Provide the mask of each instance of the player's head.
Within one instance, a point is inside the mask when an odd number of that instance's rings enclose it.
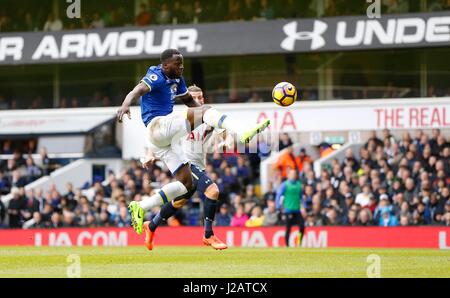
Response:
[[[195,84],[193,85],[188,87],[188,90],[193,99],[199,104],[202,105],[204,104],[204,100],[203,93],[202,89],[195,85]]]
[[[165,75],[171,79],[181,78],[184,68],[183,63],[183,57],[181,53],[176,49],[166,49],[166,50],[162,52],[160,58],[163,71]]]

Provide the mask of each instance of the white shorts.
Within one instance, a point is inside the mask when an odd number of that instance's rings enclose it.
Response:
[[[181,138],[187,136],[189,129],[188,124],[186,120],[185,113],[179,112],[173,113],[166,116],[160,116],[156,117],[148,124],[147,129],[149,141],[149,148],[154,154],[156,158],[162,160],[173,174],[183,165],[188,163],[189,159],[185,155],[182,145]]]

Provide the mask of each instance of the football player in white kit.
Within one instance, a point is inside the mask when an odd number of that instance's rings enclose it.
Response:
[[[204,235],[202,240],[204,244],[218,250],[226,249],[227,245],[214,234],[212,227],[216,212],[219,195],[219,187],[205,174],[206,162],[206,154],[213,151],[214,144],[220,147],[227,144],[229,146],[234,140],[230,135],[226,135],[225,129],[220,129],[214,128],[205,123],[203,123],[193,130],[191,133],[181,140],[181,145],[186,156],[190,160],[194,186],[198,192],[202,193],[205,197],[204,204]],[[160,212],[150,221],[144,222],[144,231],[146,235],[145,242],[148,249],[152,251],[155,232],[157,227],[162,221],[175,214],[176,210],[187,204],[189,197],[172,202],[175,209],[170,213],[165,214],[165,218],[162,218]],[[195,101],[202,105],[204,104],[203,90],[194,85],[187,89]],[[148,151],[147,161],[142,164],[147,169],[155,161],[155,157],[151,151]],[[165,204],[171,204],[170,202]]]

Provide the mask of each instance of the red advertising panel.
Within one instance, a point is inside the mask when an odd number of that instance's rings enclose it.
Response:
[[[444,227],[318,227],[308,228],[304,237],[303,246],[319,248],[334,247],[399,248],[423,248],[450,249],[450,227]],[[15,245],[44,246],[116,246],[143,245],[144,236],[139,236],[130,228],[75,228],[71,229],[41,229],[19,230],[0,230],[0,246]],[[284,233],[284,227],[245,228],[215,227],[215,233],[225,241],[229,246],[242,247],[276,247],[285,246]],[[202,245],[201,239],[203,234],[203,227],[159,227],[155,239],[155,245],[181,246],[191,246]],[[293,246],[299,233],[293,232],[290,241]]]

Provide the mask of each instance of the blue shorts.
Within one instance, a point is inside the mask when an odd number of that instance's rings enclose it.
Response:
[[[213,184],[212,180],[206,175],[205,171],[196,166],[191,164],[191,170],[193,178],[193,183],[196,190],[203,194],[209,186]]]

